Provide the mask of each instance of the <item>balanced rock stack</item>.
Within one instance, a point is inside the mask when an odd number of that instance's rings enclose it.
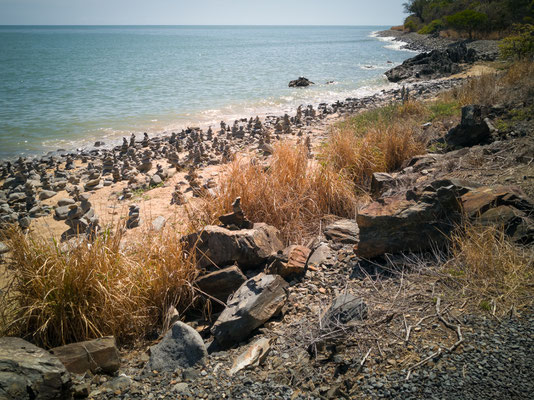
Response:
[[[84,187],[86,191],[96,190],[102,187],[101,184],[101,177],[100,172],[96,171],[95,171],[90,174],[89,179],[86,183]]]
[[[142,158],[141,163],[138,167],[138,169],[141,173],[145,173],[149,172],[152,168],[152,162],[151,157],[152,159],[152,154],[149,150],[145,150]]]
[[[127,219],[126,225],[127,229],[131,229],[139,226],[141,222],[140,215],[140,207],[136,204],[134,204],[129,207],[128,221]]]
[[[67,216],[66,224],[70,227],[74,234],[84,234],[82,233],[93,234],[97,230],[99,226],[98,224],[99,220],[89,200],[90,195],[87,193],[83,193],[77,198],[81,201],[69,206],[70,211]]]
[[[246,217],[241,207],[241,198],[237,197],[234,202],[232,206],[233,212],[223,215],[219,217],[220,222],[226,227],[231,230],[248,229],[252,229],[253,225]]]
[[[185,203],[185,197],[181,191],[180,186],[181,185],[175,185],[175,188],[173,193],[172,194],[171,205],[181,205]]]

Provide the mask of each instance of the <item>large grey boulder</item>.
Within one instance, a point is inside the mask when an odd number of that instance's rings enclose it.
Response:
[[[246,339],[252,331],[262,325],[268,320],[280,312],[287,298],[288,283],[278,275],[269,275],[262,273],[246,281],[228,300],[227,306],[216,321],[211,330],[212,334],[219,345],[223,347],[229,347]]]
[[[204,363],[207,356],[207,351],[203,341],[199,333],[191,327],[182,322],[178,321],[173,324],[170,330],[166,333],[161,342],[150,348],[150,358],[145,368],[148,372],[153,370],[162,371],[173,371],[178,368],[190,368],[200,363]]]
[[[17,400],[33,399],[37,400],[56,399],[70,399],[72,393],[71,388],[72,384],[70,375],[59,359],[46,351],[22,339],[13,337],[2,337],[0,341],[0,399]]]
[[[65,366],[69,372],[73,373],[82,374],[90,370],[93,373],[104,372],[110,374],[116,373],[120,366],[120,356],[113,337],[110,336],[97,339],[81,342],[74,343],[58,347],[52,349],[51,353],[58,357]]]
[[[275,227],[262,223],[256,223],[252,229],[231,230],[218,226],[207,226],[200,232],[189,235],[184,237],[184,241],[189,248],[195,248],[197,259],[197,265],[202,268],[214,265],[222,267],[237,263],[241,269],[256,267],[266,262],[272,254],[276,253],[284,248],[283,244],[280,238],[279,232]]]

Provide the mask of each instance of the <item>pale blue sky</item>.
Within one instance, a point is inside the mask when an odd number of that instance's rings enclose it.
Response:
[[[0,25],[13,24],[60,24],[75,25],[82,24],[181,25],[185,24],[204,25],[330,25],[398,25],[403,21],[402,6],[403,0],[268,0],[264,1],[248,0],[68,0],[0,0]]]

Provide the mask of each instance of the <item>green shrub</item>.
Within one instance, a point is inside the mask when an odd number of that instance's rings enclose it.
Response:
[[[509,60],[530,59],[534,59],[534,25],[528,24],[515,26],[515,33],[512,35],[502,40],[500,47],[501,57]]]
[[[434,20],[429,24],[420,29],[418,33],[423,34],[432,34],[440,31],[444,29],[445,25],[441,19],[437,19],[435,20]]]
[[[470,9],[467,9],[456,13],[446,18],[447,24],[453,28],[463,32],[467,32],[469,34],[469,38],[472,39],[474,31],[480,31],[485,29],[486,23],[488,18],[486,14],[475,11]]]

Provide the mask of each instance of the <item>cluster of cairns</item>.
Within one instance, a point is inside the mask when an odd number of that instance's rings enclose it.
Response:
[[[127,183],[119,199],[128,200],[136,190],[160,185],[176,171],[187,171],[188,188],[176,187],[171,199],[172,204],[184,204],[184,193],[191,191],[195,197],[205,190],[210,190],[215,182],[201,182],[197,170],[210,165],[215,165],[231,161],[234,155],[245,148],[256,148],[263,156],[273,153],[272,141],[291,135],[296,136],[311,149],[311,140],[306,132],[310,126],[329,115],[350,113],[404,97],[399,88],[360,99],[351,98],[331,104],[321,103],[316,109],[312,106],[300,106],[294,116],[268,116],[261,121],[260,117],[236,120],[231,125],[222,121],[217,129],[188,128],[167,136],[150,137],[145,133],[140,141],[133,133],[129,139],[123,138],[122,145],[106,149],[101,143],[92,150],[80,150],[70,153],[62,149],[37,158],[19,158],[16,162],[6,161],[0,163],[0,226],[7,224],[17,224],[23,229],[28,229],[33,219],[52,214],[54,210],[62,207],[54,197],[62,190],[73,193],[75,186],[78,193],[90,192],[121,182]],[[412,85],[411,93],[431,96],[439,90],[456,85],[455,79],[431,84],[425,82]],[[79,223],[72,223],[80,228]]]

